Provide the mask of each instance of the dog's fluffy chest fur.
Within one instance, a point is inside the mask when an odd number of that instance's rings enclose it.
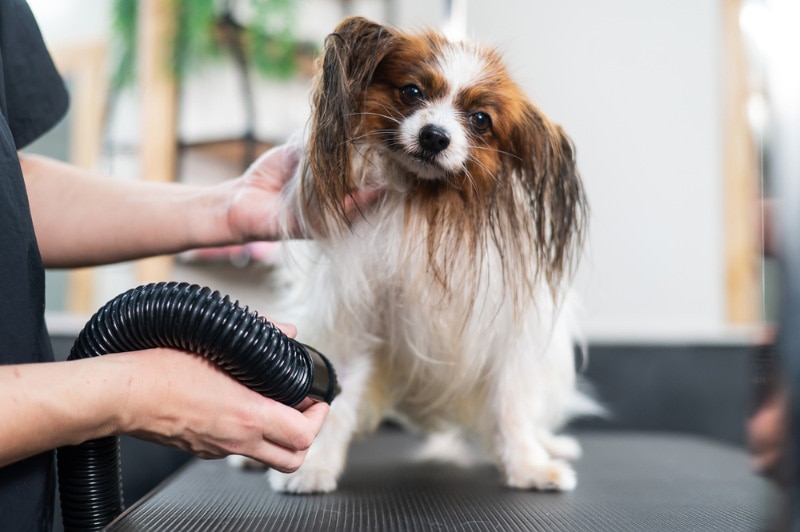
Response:
[[[300,297],[301,313],[299,329],[305,340],[325,351],[342,371],[343,386],[347,385],[349,363],[365,358],[370,359],[370,374],[362,409],[363,429],[369,429],[390,410],[417,424],[428,428],[454,424],[479,431],[492,420],[484,419],[487,394],[502,366],[514,363],[517,356],[528,356],[534,361],[554,333],[567,334],[567,313],[555,310],[546,283],[539,282],[537,301],[520,299],[519,294],[528,290],[527,286],[512,286],[503,278],[500,251],[490,244],[478,254],[469,254],[465,248],[443,246],[438,254],[428,254],[426,217],[399,192],[385,197],[382,206],[334,241],[319,244],[320,254],[311,261],[312,272]],[[569,390],[574,368],[555,357],[551,364],[544,363],[554,379],[565,384],[557,389]],[[440,268],[447,268],[443,279]],[[443,256],[454,252],[461,256]]]

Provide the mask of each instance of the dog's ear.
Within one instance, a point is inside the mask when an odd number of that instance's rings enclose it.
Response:
[[[312,96],[312,111],[306,174],[311,176],[313,192],[319,208],[323,210],[323,221],[327,227],[331,215],[346,225],[350,223],[344,211],[344,199],[353,187],[350,140],[361,117],[359,113],[364,94],[370,83],[377,66],[391,48],[395,36],[394,32],[381,25],[360,17],[350,17],[341,22],[332,34],[327,36]]]
[[[556,290],[562,277],[573,273],[576,256],[583,241],[588,209],[587,201],[576,163],[575,149],[573,143],[560,126],[554,124],[532,105],[527,105],[514,136],[518,144],[514,151],[521,156],[513,162],[515,172],[521,179],[527,198],[531,215],[534,221],[534,234],[530,235],[533,240],[539,271],[543,273],[551,289]]]

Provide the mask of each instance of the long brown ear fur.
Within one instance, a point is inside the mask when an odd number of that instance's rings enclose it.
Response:
[[[327,36],[312,97],[312,112],[310,128],[309,150],[305,175],[312,176],[312,191],[323,212],[322,220],[326,231],[331,229],[329,220],[337,220],[346,225],[350,223],[344,211],[344,200],[353,188],[354,180],[352,173],[350,140],[360,119],[359,112],[364,92],[371,82],[375,69],[391,47],[394,39],[394,34],[383,26],[360,17],[350,17],[339,24],[333,33]],[[314,202],[305,190],[304,202]]]
[[[534,221],[534,234],[530,235],[533,241],[536,254],[538,270],[543,273],[552,290],[556,290],[561,279],[574,273],[576,256],[583,241],[586,221],[588,214],[588,205],[576,164],[574,145],[562,128],[552,123],[532,106],[527,106],[521,130],[516,137],[522,141],[516,152],[523,155],[512,163],[521,179],[529,202],[530,213]]]

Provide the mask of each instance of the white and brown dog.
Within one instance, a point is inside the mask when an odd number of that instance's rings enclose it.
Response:
[[[524,489],[569,490],[576,486],[576,475],[568,462],[581,454],[577,441],[554,433],[565,421],[576,393],[573,325],[570,317],[568,286],[583,235],[587,206],[570,139],[534,105],[511,79],[497,52],[471,42],[451,42],[435,32],[411,35],[356,17],[344,20],[327,39],[312,99],[313,107],[304,165],[285,191],[287,210],[304,221],[315,251],[306,264],[296,317],[301,340],[331,357],[343,388],[303,466],[291,475],[270,471],[270,484],[277,490],[300,493],[333,491],[344,468],[348,446],[354,435],[374,429],[389,412],[421,428],[437,431],[457,429],[481,442],[496,460],[508,486]],[[342,209],[345,197],[358,188],[383,190],[377,204],[351,223]]]

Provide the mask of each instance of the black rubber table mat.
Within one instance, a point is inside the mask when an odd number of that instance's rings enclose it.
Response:
[[[613,531],[763,531],[770,516],[771,485],[750,473],[747,454],[736,448],[689,436],[624,433],[583,433],[584,458],[577,463],[579,484],[575,492],[559,494],[515,491],[502,487],[497,470],[486,464],[463,469],[453,465],[409,461],[418,439],[390,429],[353,445],[349,465],[335,494],[302,496],[272,493],[262,472],[232,470],[224,461],[194,461],[124,513],[108,528],[115,531],[141,530],[296,531],[326,530],[407,531],[435,530]]]

